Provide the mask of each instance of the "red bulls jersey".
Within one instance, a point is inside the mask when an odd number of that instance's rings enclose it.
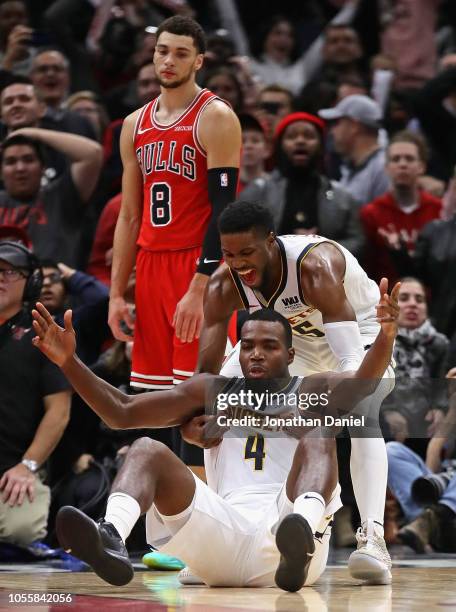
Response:
[[[168,125],[162,125],[155,119],[160,96],[144,106],[139,115],[135,129],[134,140],[135,151],[142,171],[144,185],[142,222],[137,245],[152,251],[165,251],[186,249],[202,245],[205,233],[211,213],[211,206],[208,197],[207,162],[205,152],[198,140],[198,123],[202,112],[217,96],[203,88],[177,120]]]

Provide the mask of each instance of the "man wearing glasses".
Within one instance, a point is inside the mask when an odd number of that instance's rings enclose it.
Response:
[[[69,418],[71,393],[68,383],[57,368],[35,350],[31,342],[34,333],[32,329],[29,309],[40,295],[42,276],[36,258],[24,245],[13,241],[0,241],[0,478],[0,541],[26,548],[35,549],[36,543],[45,537],[50,498],[49,488],[42,483],[38,473],[61,438]]]
[[[52,260],[41,260],[43,279],[41,294],[39,299],[43,303],[59,324],[63,323],[63,313],[68,307],[72,307],[75,324],[78,331],[78,355],[86,364],[91,365],[96,361],[101,351],[103,343],[110,338],[110,332],[107,322],[109,295],[109,290],[105,285],[92,276],[61,263],[57,263]]]

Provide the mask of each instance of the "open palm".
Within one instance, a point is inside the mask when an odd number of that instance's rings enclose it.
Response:
[[[44,305],[39,302],[36,305],[36,310],[32,310],[33,320],[33,326],[37,336],[35,336],[32,342],[38,348],[52,361],[57,365],[61,367],[74,355],[76,347],[76,338],[74,329],[72,325],[72,310],[67,310],[64,315],[64,328],[60,327],[53,319],[51,315]]]

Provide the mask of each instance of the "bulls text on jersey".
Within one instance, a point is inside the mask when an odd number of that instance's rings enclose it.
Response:
[[[167,171],[183,177],[194,182],[197,178],[195,158],[196,156],[196,149],[188,144],[183,145],[172,139],[169,143],[159,140],[140,146],[136,149],[136,154],[144,177],[154,172]]]

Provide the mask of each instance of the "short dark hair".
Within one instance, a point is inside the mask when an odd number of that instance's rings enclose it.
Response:
[[[244,94],[243,90],[242,85],[237,75],[231,67],[227,66],[220,66],[212,71],[211,71],[206,74],[203,80],[203,86],[210,88],[209,84],[212,79],[221,75],[226,77],[230,79],[236,91],[238,100],[237,105],[238,108],[234,108],[235,111],[243,108],[244,104]]]
[[[274,231],[274,222],[272,214],[268,208],[258,202],[248,202],[241,200],[236,200],[228,205],[219,216],[218,223],[218,227],[220,234],[230,234],[247,232],[253,229],[259,230],[263,232],[265,236]]]
[[[424,138],[420,135],[411,131],[407,130],[403,130],[396,133],[392,138],[388,146],[388,153],[390,148],[393,144],[400,143],[407,143],[414,144],[417,148],[419,157],[422,162],[427,163],[429,156],[428,147],[426,142]]]
[[[22,134],[17,134],[17,135],[6,138],[1,145],[0,150],[0,164],[4,163],[3,162],[4,155],[7,149],[13,146],[28,146],[32,148],[35,152],[40,162],[44,167],[45,163],[45,158],[43,149],[41,144],[36,140]]]
[[[259,132],[266,139],[265,129],[261,123],[253,114],[247,113],[239,113],[238,117],[241,127],[242,132],[251,131]]]
[[[297,59],[299,55],[298,44],[295,24],[292,19],[282,14],[276,14],[264,20],[265,21],[260,21],[255,29],[255,33],[252,38],[251,45],[250,44],[252,53],[255,57],[260,58],[264,51],[264,45],[271,31],[278,25],[284,22],[288,23],[291,26],[294,40],[293,47],[290,56],[290,60],[293,61]]]
[[[198,22],[188,17],[176,15],[167,19],[160,24],[156,33],[157,42],[161,33],[166,32],[177,35],[182,35],[191,37],[198,52],[204,54],[206,50],[206,39],[204,31]]]
[[[53,268],[59,270],[58,264],[57,264],[56,260],[54,260],[50,258],[40,259],[40,265],[43,269],[45,267],[49,268]]]
[[[294,100],[294,96],[291,90],[281,85],[276,83],[271,83],[273,84],[267,85],[260,90],[259,95],[260,97],[264,93],[281,93],[285,95],[289,98],[290,105],[293,106]]]
[[[328,33],[329,32],[333,30],[349,30],[355,34],[359,42],[360,39],[357,31],[351,24],[345,23],[330,23],[324,28],[324,32],[325,38]]]
[[[6,81],[0,93],[3,93],[4,89],[12,85],[23,84],[28,85],[32,85],[32,82],[30,78],[24,75],[16,74],[13,73]]]
[[[25,6],[25,7],[28,13],[28,8],[27,4],[28,4],[26,0],[16,0],[18,1]],[[8,2],[12,2],[14,0],[0,0],[0,6],[1,6],[8,3]]]
[[[290,325],[287,319],[282,315],[278,312],[271,309],[263,308],[248,315],[241,327],[241,337],[242,335],[242,329],[245,324],[249,321],[258,321],[273,322],[280,323],[284,330],[285,340],[287,349],[292,347],[292,330]]]

